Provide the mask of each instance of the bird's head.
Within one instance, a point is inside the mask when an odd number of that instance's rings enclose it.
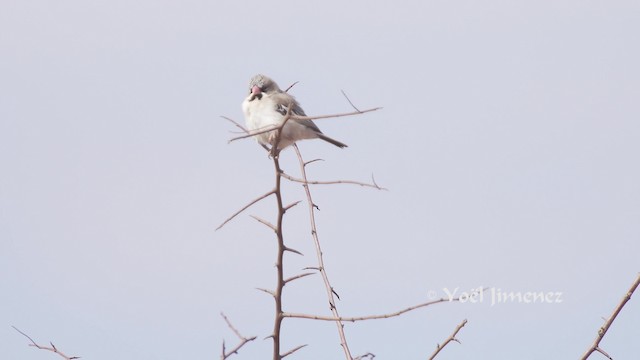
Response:
[[[268,94],[274,92],[279,92],[281,91],[277,83],[270,78],[262,74],[258,74],[251,78],[249,85],[249,94],[250,98],[249,101],[252,101],[257,98],[259,101],[262,97],[263,93]]]

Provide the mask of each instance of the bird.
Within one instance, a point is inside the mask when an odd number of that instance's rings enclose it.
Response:
[[[247,127],[250,132],[258,132],[269,128],[281,126],[291,106],[290,115],[306,116],[305,112],[294,97],[281,89],[276,82],[267,76],[259,74],[252,77],[249,83],[249,94],[242,103],[242,107]],[[347,145],[325,135],[312,120],[304,119],[294,119],[290,118],[282,128],[277,147],[277,152],[301,140],[319,138],[341,148],[347,147]],[[277,137],[277,130],[257,134],[254,136],[260,144],[271,146],[272,150]]]

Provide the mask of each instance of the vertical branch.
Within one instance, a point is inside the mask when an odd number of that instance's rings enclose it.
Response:
[[[280,351],[281,345],[280,340],[282,320],[284,319],[282,307],[282,294],[284,286],[286,283],[284,277],[284,263],[283,265],[284,254],[287,249],[284,243],[282,227],[283,219],[286,209],[283,205],[281,188],[282,172],[279,162],[279,151],[278,147],[281,135],[281,130],[291,116],[291,110],[294,106],[289,106],[280,128],[276,131],[271,150],[272,154],[276,179],[274,191],[278,208],[278,212],[275,232],[277,237],[278,246],[276,263],[277,275],[277,279],[276,288],[273,295],[275,299],[275,312],[274,327],[272,336],[273,340],[273,360],[281,360],[282,358]]]
[[[334,317],[338,320],[335,321],[337,327],[342,347],[344,351],[347,360],[352,360],[353,358],[347,343],[346,336],[344,330],[344,325],[340,318],[336,305],[335,298],[336,294],[331,285],[324,266],[322,250],[318,236],[315,220],[314,204],[311,195],[305,169],[306,165],[296,144],[294,143],[293,145],[300,163],[301,174],[304,181],[303,186],[308,200],[309,214],[311,226],[311,233],[315,244],[318,263],[318,269],[323,279],[325,286],[330,308]]]
[[[591,347],[584,354],[581,359],[586,360],[594,352],[598,352],[610,359],[612,359],[610,355],[600,348],[599,345],[601,341],[609,329],[615,319],[625,305],[630,299],[635,290],[637,289],[640,284],[640,274],[638,274],[637,278],[628,291],[614,310],[613,314],[609,317],[603,326],[599,329],[598,334]]]
[[[285,211],[283,204],[281,190],[281,171],[279,162],[279,158],[276,154],[273,159],[276,178],[275,191],[278,212],[276,226],[276,233],[278,245],[276,262],[277,278],[276,288],[274,293],[275,303],[275,314],[274,327],[272,336],[273,340],[273,360],[281,360],[280,349],[280,340],[281,326],[283,318],[282,301],[282,292],[285,284],[284,277],[284,268],[283,259],[286,248],[284,242],[282,227],[283,218]]]

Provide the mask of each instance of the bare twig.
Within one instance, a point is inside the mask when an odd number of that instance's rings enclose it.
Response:
[[[248,131],[246,135],[243,135],[232,138],[227,142],[229,143],[238,140],[251,137],[265,133],[281,129],[281,127],[276,125],[271,125],[252,131]]]
[[[369,320],[384,319],[395,317],[414,310],[436,304],[446,302],[452,302],[459,301],[459,298],[443,298],[431,301],[408,307],[398,311],[390,313],[355,317],[348,317],[326,316],[309,314],[293,313],[283,313],[284,317],[308,319],[327,321],[335,321],[352,322]]]
[[[230,118],[225,116],[221,116],[222,118],[227,120],[243,131],[243,132],[248,133],[249,131],[243,126],[234,120]]]
[[[433,360],[443,348],[447,346],[450,342],[454,341],[460,343],[460,342],[456,337],[457,333],[466,325],[467,321],[465,318],[459,325],[458,325],[454,331],[445,341],[442,345],[437,345],[436,349],[433,354],[429,357],[429,360]]]
[[[221,228],[230,221],[245,210],[253,205],[258,202],[271,195],[275,193],[275,189],[270,191],[257,198],[253,200],[248,204],[236,212],[228,218],[215,229],[215,230],[219,230]]]
[[[234,120],[230,118],[225,116],[220,116],[223,118],[229,121],[235,125],[236,127],[240,128],[243,132],[248,134],[250,132],[246,128]],[[267,151],[271,150],[265,145],[263,144],[259,144]]]
[[[608,318],[603,326],[598,330],[598,334],[590,348],[584,354],[581,359],[586,360],[592,353],[597,351],[605,356],[610,359],[612,359],[610,355],[600,348],[599,345],[601,341],[609,329],[613,322],[627,302],[628,302],[633,294],[640,284],[640,275],[639,273],[636,279],[630,288],[619,303],[614,310],[612,315]]]
[[[350,184],[357,185],[365,187],[370,187],[375,189],[388,191],[388,189],[381,187],[374,182],[372,184],[355,181],[349,180],[320,181],[313,181],[296,178],[283,172],[282,176],[287,179],[291,181],[300,183],[305,184],[320,185],[343,184]]]
[[[14,326],[12,326],[16,331],[25,337],[30,340],[31,344],[28,345],[38,349],[43,350],[49,351],[57,354],[63,358],[67,360],[80,359],[80,357],[76,356],[69,356],[63,353],[59,350],[56,347],[51,341],[50,343],[50,347],[40,345],[35,342],[31,337]]]
[[[345,117],[349,116],[358,115],[379,110],[383,108],[381,107],[375,107],[377,108],[372,108],[364,110],[346,113],[334,114],[330,115],[312,116],[314,117],[304,116],[294,115],[293,114],[292,119],[297,120],[317,120],[331,118]]]
[[[337,327],[342,347],[347,360],[351,360],[353,359],[347,342],[343,324],[337,309],[334,297],[335,292],[334,292],[325,269],[323,259],[322,252],[315,221],[314,204],[310,192],[306,175],[305,163],[297,146],[294,142],[293,146],[299,160],[300,165],[300,169],[304,183],[303,184],[308,201],[309,215],[311,227],[311,233],[316,249],[318,265],[325,287],[332,314],[338,320],[334,320]]]
[[[240,349],[247,343],[256,339],[256,336],[251,337],[247,338],[240,334],[240,332],[233,326],[223,312],[221,315],[228,326],[235,334],[240,340],[239,344],[231,350],[227,352],[226,350],[224,340],[222,346],[222,351],[221,360],[227,359],[234,354],[237,354]]]

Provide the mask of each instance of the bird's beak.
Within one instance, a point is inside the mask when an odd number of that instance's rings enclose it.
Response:
[[[262,96],[262,91],[259,86],[254,85],[251,89],[251,93],[249,99],[249,101],[252,101],[257,98],[259,100],[261,100]]]

